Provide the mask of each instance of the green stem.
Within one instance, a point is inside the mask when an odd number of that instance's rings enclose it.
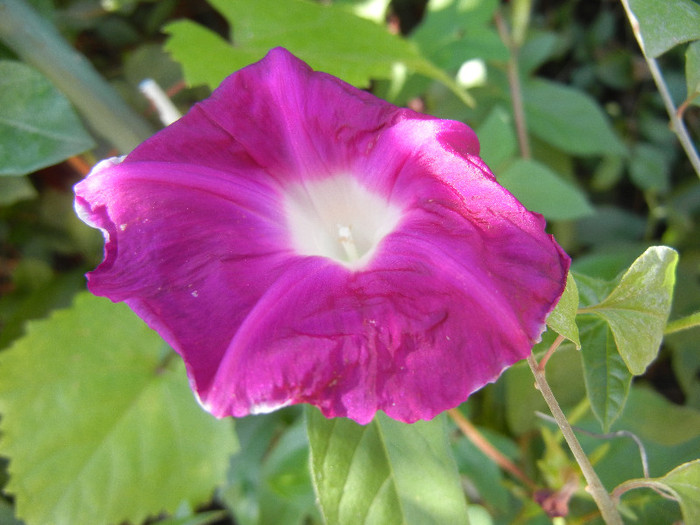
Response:
[[[651,57],[647,56],[639,26],[638,20],[630,8],[628,0],[621,0],[634,33],[651,73],[658,90],[662,98],[671,122],[671,127],[679,140],[698,177],[700,177],[700,159],[687,130],[684,123],[680,117],[665,82],[662,74],[655,59]]]
[[[547,382],[544,371],[540,369],[535,357],[531,354],[527,359],[529,365],[535,378],[536,383],[567,443],[582,471],[588,485],[587,489],[593,498],[601,513],[603,519],[607,525],[624,525],[616,506],[597,475],[583,449],[575,435],[573,430],[557,401]]]
[[[71,47],[63,38],[52,24],[43,18],[31,7],[21,0],[0,0],[0,38],[22,59],[35,67],[51,80],[56,87],[66,95],[82,114],[92,129],[107,140],[122,153],[127,153],[153,133],[150,125],[130,108],[113,88],[100,76],[87,59]]]
[[[695,312],[695,313],[668,323],[664,331],[664,335],[668,335],[688,329],[700,326],[700,312]]]

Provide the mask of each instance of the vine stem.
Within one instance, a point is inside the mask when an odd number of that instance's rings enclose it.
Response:
[[[687,129],[675,106],[665,81],[656,61],[653,57],[649,57],[646,52],[638,21],[631,9],[628,0],[621,0],[636,39],[641,49],[655,83],[665,105],[670,121],[672,130],[678,138],[698,177],[700,177],[700,159],[687,130]]]
[[[507,71],[517,137],[522,159],[529,159],[532,157],[530,144],[527,129],[522,94],[518,61],[518,55],[519,51],[518,44],[514,42],[510,35],[505,21],[500,11],[496,11],[494,18],[498,33],[503,42],[509,50],[510,57],[508,61]]]
[[[583,449],[575,435],[573,430],[557,401],[546,379],[544,370],[540,369],[539,364],[532,353],[527,359],[537,385],[578,464],[588,485],[587,490],[593,498],[601,513],[603,519],[607,525],[623,525],[622,519],[615,504],[597,475]]]

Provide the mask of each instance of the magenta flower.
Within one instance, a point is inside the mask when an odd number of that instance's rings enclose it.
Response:
[[[544,230],[543,217],[529,212],[497,182],[479,157],[476,134],[461,122],[440,120],[391,105],[326,74],[314,71],[284,49],[277,48],[260,61],[233,74],[206,100],[122,159],[103,161],[75,188],[77,212],[85,222],[105,232],[105,259],[88,277],[91,292],[126,303],[184,357],[192,386],[204,408],[219,417],[261,413],[295,403],[314,403],[327,416],[345,416],[365,424],[380,410],[405,423],[429,418],[466,400],[471,393],[497,378],[504,368],[527,356],[544,329],[544,320],[562,294],[570,259]]]

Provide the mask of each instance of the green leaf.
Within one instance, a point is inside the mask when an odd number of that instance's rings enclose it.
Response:
[[[567,281],[565,290],[556,308],[552,311],[547,320],[547,325],[559,334],[565,337],[574,343],[577,349],[581,348],[579,336],[579,330],[576,319],[579,303],[579,292],[573,275],[570,272],[567,276]]]
[[[237,525],[267,525],[316,523],[320,521],[309,470],[309,450],[303,409],[299,405],[268,414],[236,419],[236,429],[242,450],[232,458],[227,485],[218,492],[220,499],[232,509]],[[291,424],[287,421],[295,414],[297,419]]]
[[[312,475],[322,512],[327,522],[335,525],[350,524],[406,525],[455,524],[467,524],[467,506],[448,443],[444,416],[439,416],[430,422],[420,421],[410,425],[394,421],[380,413],[369,425],[361,426],[348,419],[327,419],[315,409],[308,409],[307,423],[311,452]]]
[[[420,24],[410,35],[410,40],[416,43],[423,54],[436,64],[449,71],[456,71],[465,60],[473,59],[507,61],[509,56],[507,48],[499,37],[491,22],[498,5],[498,0],[483,0],[466,2],[459,0],[444,0],[428,2],[424,16]]]
[[[0,64],[0,175],[23,175],[62,161],[72,156],[83,152],[93,147],[94,143],[81,124],[67,99],[58,91],[38,72],[32,68],[19,62],[2,60]]]
[[[505,476],[496,463],[475,445],[471,440],[464,436],[460,436],[453,445],[455,459],[461,476],[469,480],[478,493],[479,501],[487,503],[491,509],[497,509],[496,517],[500,517],[509,511],[509,495],[508,484],[504,481]],[[486,428],[479,428],[479,430],[489,442],[513,461],[517,462],[519,449],[515,442]],[[479,523],[475,520],[470,520],[472,524]]]
[[[669,159],[661,148],[650,144],[640,143],[634,147],[630,160],[630,174],[633,181],[637,187],[643,190],[653,190],[666,193],[669,189],[670,170]]]
[[[589,398],[593,412],[600,423],[604,432],[608,432],[612,424],[620,415],[625,405],[629,393],[632,377],[617,349],[612,333],[606,322],[601,319],[588,318],[580,321],[581,339],[581,351],[583,363],[587,397]]]
[[[498,166],[507,160],[513,157],[517,152],[517,140],[510,114],[502,106],[495,106],[489,114],[485,121],[481,124],[477,130],[477,134],[480,144],[480,155],[490,168],[498,173]]]
[[[638,21],[643,43],[644,53],[650,57],[656,57],[669,50],[677,44],[691,40],[700,39],[700,5],[690,0],[629,0],[630,7]]]
[[[608,155],[602,159],[596,168],[590,183],[591,190],[595,192],[601,192],[610,191],[613,187],[617,185],[621,178],[624,166],[623,158],[616,155]]]
[[[520,49],[518,56],[518,64],[522,73],[532,73],[539,67],[549,60],[555,55],[560,52],[563,44],[563,37],[554,33],[530,28],[528,38]]]
[[[72,308],[55,312],[48,320],[29,322],[26,336],[0,355],[0,409],[2,413],[0,453],[10,459],[10,481],[6,490],[15,495],[17,515],[28,522],[60,524],[142,522],[147,516],[175,511],[183,501],[195,506],[209,500],[216,486],[224,481],[229,458],[237,447],[231,420],[216,420],[198,406],[188,386],[182,363],[163,358],[173,354],[156,334],[145,326],[126,306],[82,292]]]
[[[697,41],[690,44],[686,52],[686,65],[685,69],[687,88],[687,99],[692,100],[695,105],[700,105],[700,41]]]
[[[282,45],[315,69],[329,73],[357,86],[367,87],[372,79],[388,79],[397,63],[404,64],[408,69],[440,81],[452,89],[465,103],[473,104],[472,100],[448,75],[422,56],[415,45],[399,36],[391,34],[382,26],[353,14],[338,6],[320,4],[303,0],[287,0],[281,10],[278,0],[210,0],[212,4],[232,26],[233,46],[212,32],[189,22],[180,21],[166,26],[165,30],[171,37],[165,47],[183,66],[187,80],[192,84],[204,83],[213,89],[230,73],[262,58],[272,48]]]
[[[678,255],[675,250],[662,246],[648,248],[629,268],[613,291],[600,303],[586,309],[586,313],[593,313],[604,319],[610,326],[619,352],[631,373],[639,376],[655,358],[658,352],[670,311]]]
[[[544,141],[568,153],[581,156],[610,154],[625,155],[626,148],[613,130],[606,116],[593,98],[581,91],[561,84],[539,79],[533,79],[523,83],[523,97],[527,124],[530,131]]]
[[[686,461],[697,456],[697,452],[700,448],[700,410],[670,402],[667,398],[653,390],[633,385],[631,393],[623,419],[620,423],[621,427],[634,433],[648,443],[652,442],[664,446],[666,451],[659,450],[660,456],[653,455],[649,457],[653,473],[655,464],[659,466],[657,472],[662,472],[675,466],[667,461],[683,462],[683,453],[688,454]]]
[[[627,490],[633,488],[640,488],[644,487],[653,488],[669,496],[679,502],[685,524],[700,523],[700,460],[695,460],[683,464],[669,472],[665,476],[657,478],[644,478],[627,481],[617,488],[616,491],[623,488]]]
[[[18,201],[31,199],[39,195],[27,177],[2,177],[0,180],[0,206],[4,206],[13,204]]]
[[[593,214],[593,210],[584,193],[576,187],[561,178],[543,164],[531,159],[519,159],[509,165],[507,169],[498,175],[498,181],[512,193],[527,209],[543,214],[547,219],[556,220],[570,220]]]
[[[228,42],[212,31],[200,25],[188,20],[171,22],[165,26],[164,31],[171,36],[165,44],[165,49],[182,65],[187,82],[191,85],[205,85],[212,89],[216,88],[224,78],[233,72],[263,57],[254,51],[233,48]]]
[[[609,252],[623,252],[628,245],[641,244],[648,226],[648,222],[644,217],[624,208],[604,204],[596,207],[596,214],[592,216],[583,218],[575,223],[575,238],[580,245],[598,247]],[[620,257],[614,253],[608,253],[610,258]],[[639,254],[639,249],[635,248],[635,252]],[[608,277],[612,279],[616,274]],[[617,251],[611,248],[618,247]]]

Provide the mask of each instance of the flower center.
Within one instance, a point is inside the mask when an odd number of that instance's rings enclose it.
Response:
[[[401,211],[382,197],[369,191],[348,174],[340,174],[325,179],[307,182],[289,187],[286,192],[285,210],[292,238],[293,245],[297,252],[303,255],[329,257],[352,269],[360,267],[370,260],[372,253],[383,237],[392,231],[401,217]]]

